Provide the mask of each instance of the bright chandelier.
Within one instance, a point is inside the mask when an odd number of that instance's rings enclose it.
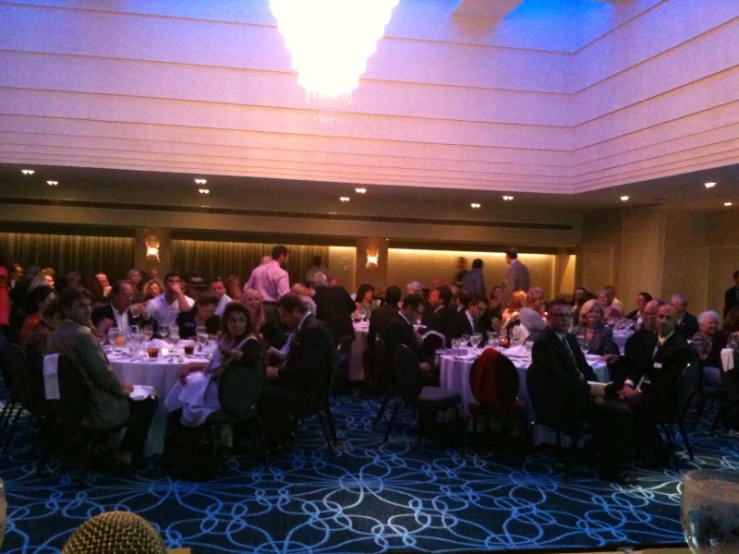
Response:
[[[368,59],[376,50],[378,40],[384,35],[384,28],[390,20],[392,12],[400,0],[270,0],[271,11],[278,21],[278,29],[284,37],[287,48],[291,54],[293,67],[298,71],[298,83],[305,89],[308,102],[319,107],[345,105],[350,103],[352,92],[359,86],[359,79],[366,69]]]

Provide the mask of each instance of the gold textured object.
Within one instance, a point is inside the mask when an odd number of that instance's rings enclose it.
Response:
[[[157,531],[149,522],[137,515],[127,512],[115,511],[100,514],[84,522],[72,535],[63,548],[62,554],[167,554],[167,549],[161,537]]]

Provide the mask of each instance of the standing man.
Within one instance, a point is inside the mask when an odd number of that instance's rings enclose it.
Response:
[[[503,304],[507,305],[508,300],[513,292],[520,290],[528,293],[530,286],[530,281],[528,268],[518,260],[517,250],[513,247],[509,247],[505,253],[506,262],[509,266],[506,276],[503,297]]]
[[[171,326],[176,324],[178,313],[187,311],[194,305],[195,301],[184,294],[180,274],[175,271],[170,271],[165,277],[165,292],[147,302],[146,309],[156,321],[159,326],[163,325],[167,325]]]
[[[271,258],[254,269],[243,288],[244,295],[248,289],[256,289],[262,294],[265,317],[268,324],[279,320],[276,307],[277,301],[283,296],[290,292],[289,275],[283,268],[289,261],[290,250],[282,244],[273,248]]]
[[[723,315],[725,317],[732,308],[739,305],[739,269],[733,273],[734,286],[726,290],[725,295],[725,299]]]
[[[478,258],[472,261],[472,268],[470,271],[466,272],[462,279],[462,287],[468,290],[470,294],[476,294],[485,296],[486,292],[485,288],[483,270],[483,260]]]
[[[219,301],[214,314],[221,317],[227,304],[233,300],[226,292],[226,287],[223,281],[220,277],[211,280],[210,285],[210,293],[216,296]]]

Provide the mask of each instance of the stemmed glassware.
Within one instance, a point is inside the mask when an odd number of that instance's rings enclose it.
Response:
[[[204,352],[204,351],[208,344],[208,335],[207,331],[205,327],[196,327],[196,334],[199,345],[199,352]]]
[[[113,352],[118,353],[116,348],[119,335],[119,331],[118,327],[110,327],[107,332],[107,336],[108,340],[112,346]]]
[[[143,328],[144,339],[147,343],[148,342],[152,340],[154,334],[153,327],[148,325]]]
[[[470,336],[469,340],[472,347],[474,349],[478,347],[482,340],[482,335],[479,333],[474,333],[474,334]]]
[[[488,337],[488,346],[493,348],[497,348],[500,344],[499,337],[498,333],[491,333]]]
[[[179,329],[171,328],[169,335],[169,341],[172,345],[172,353],[176,360],[180,362],[184,361],[181,354],[178,350],[178,344],[180,340]]]

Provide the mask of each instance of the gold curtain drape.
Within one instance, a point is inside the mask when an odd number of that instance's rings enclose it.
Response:
[[[234,274],[240,276],[242,284],[246,281],[255,267],[260,264],[262,257],[270,254],[275,244],[188,240],[172,240],[172,266],[182,273],[194,271],[207,280],[219,276],[225,279],[229,275]],[[288,269],[291,285],[297,282],[302,282],[314,256],[321,255],[324,263],[328,262],[329,246],[301,245],[285,245],[291,250]]]
[[[55,269],[57,283],[62,283],[66,273],[73,270],[80,272],[84,279],[98,272],[105,272],[111,281],[125,277],[134,264],[135,254],[135,239],[127,237],[90,236],[51,234],[17,233],[0,233],[0,252],[4,259],[2,263],[19,263],[25,267],[35,264],[42,268],[51,267]]]

